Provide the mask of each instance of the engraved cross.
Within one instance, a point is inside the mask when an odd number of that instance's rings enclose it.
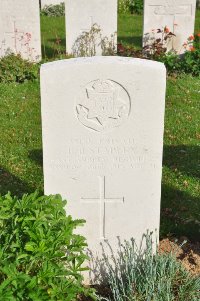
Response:
[[[19,31],[16,26],[16,21],[14,21],[13,24],[13,31],[7,32],[4,33],[9,34],[13,34],[11,35],[15,34],[14,35],[12,38],[14,39],[14,44],[15,50],[17,53],[17,40],[18,36],[17,38],[18,33],[24,34],[24,32]]]
[[[90,16],[90,26],[89,24],[88,28],[81,29],[80,32],[81,34],[85,32],[90,32],[91,29],[94,24],[93,21],[93,16]]]
[[[99,214],[100,226],[100,239],[104,240],[106,239],[105,230],[106,223],[105,219],[106,215],[106,204],[109,203],[124,203],[124,197],[118,198],[106,198],[105,180],[105,176],[101,177],[99,177],[99,181],[100,197],[98,198],[81,198],[81,202],[84,203],[98,203],[99,205],[100,210]]]

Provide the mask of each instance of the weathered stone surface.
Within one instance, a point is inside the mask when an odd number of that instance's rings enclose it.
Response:
[[[114,47],[116,47],[117,39],[116,40],[117,24],[117,0],[111,0],[107,1],[103,0],[72,0],[66,0],[66,44],[67,52],[75,54],[77,56],[88,56],[81,53],[80,49],[82,46],[82,41],[80,39],[84,34],[85,32],[89,32],[94,24],[98,25],[101,30],[102,38],[107,37],[109,41],[113,41]],[[95,38],[94,47],[92,42],[86,42],[91,48],[95,47],[94,55],[102,55],[102,50],[100,46],[101,40],[98,33],[96,33]],[[114,37],[110,36],[114,35]]]
[[[21,54],[23,58],[28,59],[32,61],[36,61],[40,60],[41,56],[40,24],[39,1],[35,0],[0,0],[0,8],[1,6],[0,15],[0,56],[4,56],[6,54],[10,52],[17,54]]]
[[[86,219],[86,226],[80,232],[86,236],[90,249],[94,256],[101,254],[101,242],[107,240],[115,252],[117,245],[117,236],[122,240],[133,238],[140,242],[142,235],[148,230],[159,230],[162,160],[164,118],[166,75],[166,71],[163,64],[151,61],[119,57],[95,57],[87,58],[72,59],[45,64],[41,67],[41,87],[42,109],[45,194],[60,194],[68,200],[68,211],[73,217]]]
[[[173,33],[176,35],[170,42],[167,46],[168,51],[174,50],[180,54],[184,53],[187,48],[182,46],[187,40],[194,32],[195,15],[196,7],[196,0],[145,0],[144,15],[144,44],[149,41],[145,41],[154,36],[161,38],[161,34],[156,34],[157,29],[162,29],[166,27]]]

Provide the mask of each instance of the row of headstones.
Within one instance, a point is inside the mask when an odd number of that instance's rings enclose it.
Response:
[[[81,51],[80,50],[84,43],[92,43],[87,39],[79,39],[83,34],[89,32],[95,23],[101,31],[98,38],[93,37],[93,43],[97,44],[90,47],[95,48],[94,55],[102,55],[102,41],[107,39],[107,44],[114,37],[112,43],[116,49],[117,38],[116,40],[117,24],[117,0],[102,1],[96,0],[91,1],[85,0],[66,0],[66,28],[67,32],[66,41],[67,52],[79,55]],[[1,7],[0,30],[0,56],[2,56],[10,50],[16,53],[20,53],[25,58],[35,61],[41,59],[40,19],[39,16],[39,0],[0,0]],[[194,31],[196,0],[146,0],[144,11],[144,43],[150,43],[152,38],[157,37],[157,29],[161,29],[166,27],[177,36],[168,44],[168,50],[175,49],[178,53],[182,53],[187,49],[183,45]],[[79,56],[84,56],[84,53]]]
[[[44,7],[46,5],[54,5],[59,4],[63,1],[61,0],[41,0],[41,6]],[[197,7],[200,7],[200,0],[197,0]]]

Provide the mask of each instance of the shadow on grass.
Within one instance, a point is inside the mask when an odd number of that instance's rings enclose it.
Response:
[[[181,172],[188,176],[195,177],[199,179],[200,177],[200,147],[196,146],[193,146],[179,145],[177,146],[164,146],[164,165],[173,170],[176,170]]]
[[[3,195],[7,194],[8,191],[10,191],[13,196],[21,197],[23,194],[28,193],[32,193],[35,189],[14,175],[12,174],[7,170],[0,166],[0,194]]]
[[[178,237],[185,236],[192,240],[196,241],[200,240],[200,197],[195,197],[186,191],[182,191],[167,185],[163,184],[162,189],[162,201],[161,203],[162,207],[161,218],[161,235],[163,234],[165,236],[170,233]],[[164,158],[163,165],[167,167],[172,170],[172,172],[179,174],[183,174],[189,177],[199,180],[200,176],[200,147],[191,145],[180,145],[176,146],[168,145],[164,147]]]
[[[28,156],[29,156],[30,159],[40,166],[43,167],[43,154],[42,149],[36,149],[31,151],[30,151]]]
[[[161,230],[160,228],[161,237],[166,237],[166,235],[170,235],[175,236],[179,239],[181,236],[185,236],[192,241],[200,241],[200,199],[192,196],[186,192],[176,189],[167,185],[163,184],[162,186],[161,211]]]
[[[140,48],[142,48],[142,36],[131,36],[133,37],[127,36],[129,37],[123,36],[118,36],[118,43],[119,43],[127,44],[133,47]]]

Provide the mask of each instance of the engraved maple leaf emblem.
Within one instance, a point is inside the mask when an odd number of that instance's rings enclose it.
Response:
[[[88,118],[97,118],[101,124],[102,123],[108,118],[112,118],[115,119],[119,118],[119,110],[121,105],[117,102],[119,97],[118,92],[110,83],[106,82],[99,81],[91,88],[87,89],[88,101]]]
[[[113,81],[109,80],[97,80],[89,84],[86,88],[84,98],[80,99],[79,103],[76,108],[78,116],[79,121],[87,127],[93,129],[97,131],[102,131],[106,129],[118,126],[128,117],[130,110],[129,96],[128,96],[126,91],[118,84]]]

